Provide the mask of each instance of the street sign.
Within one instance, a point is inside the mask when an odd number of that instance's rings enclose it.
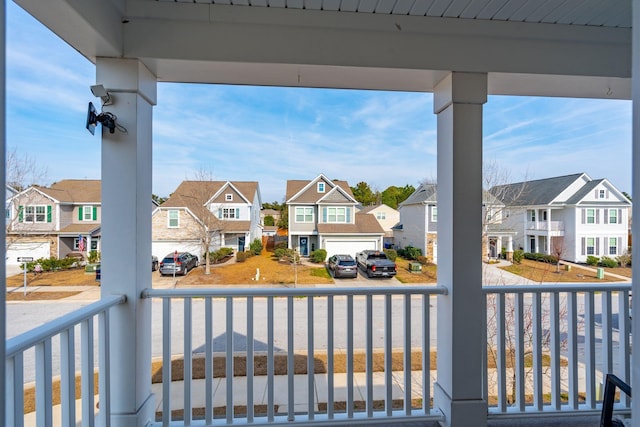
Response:
[[[34,261],[33,257],[17,257],[17,262],[32,262]]]

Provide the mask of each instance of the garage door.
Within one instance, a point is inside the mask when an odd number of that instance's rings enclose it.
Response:
[[[334,239],[330,240],[328,238],[325,242],[325,248],[327,252],[327,258],[335,254],[349,254],[355,258],[355,254],[364,250],[371,249],[373,250],[378,249],[378,240],[338,240]]]
[[[167,254],[172,253],[177,250],[179,252],[189,252],[201,258],[201,251],[199,243],[195,242],[183,242],[177,241],[167,242],[163,242],[153,241],[152,244],[152,255],[157,256],[160,262]]]
[[[48,242],[28,242],[12,243],[6,252],[7,261],[6,263],[10,265],[17,265],[19,264],[17,260],[18,257],[31,257],[35,260],[41,258],[50,258],[50,243]]]

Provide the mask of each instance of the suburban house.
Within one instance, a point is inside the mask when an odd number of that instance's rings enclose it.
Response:
[[[57,182],[48,187],[32,186],[14,195],[9,201],[11,205],[10,223],[7,228],[7,263],[16,264],[18,257],[46,258],[51,257],[64,258],[69,252],[76,251],[87,252],[91,250],[100,250],[101,208],[101,180],[77,180],[69,179]]]
[[[240,252],[247,250],[251,241],[262,238],[262,227],[260,219],[261,198],[258,182],[230,181],[183,181],[165,202],[154,210],[152,217],[152,254],[160,258],[175,251],[190,251],[200,258],[208,246],[209,252],[223,247],[229,247]]]
[[[393,228],[394,236],[394,246],[399,249],[409,246],[419,248],[428,261],[437,263],[438,234],[437,229],[438,219],[437,196],[437,184],[422,183],[406,200],[399,205],[400,219],[398,224]],[[508,259],[513,251],[513,239],[517,232],[503,222],[504,204],[497,198],[484,190],[482,203],[483,257],[487,256],[491,258],[498,257],[504,247]]]
[[[555,255],[566,260],[576,262],[585,262],[588,256],[615,258],[628,250],[628,227],[631,209],[631,201],[620,191],[606,179],[593,180],[585,173],[569,175],[492,187],[490,191],[504,202],[507,208],[504,220],[508,225],[519,232],[515,242],[516,247],[527,252],[536,252]]]
[[[5,209],[6,227],[9,227],[12,219],[12,210],[11,206],[12,206],[11,200],[18,192],[16,189],[9,185],[6,185],[5,200]]]
[[[321,174],[312,180],[287,180],[286,201],[289,219],[288,233],[289,237],[288,246],[297,249],[302,256],[307,256],[316,249],[326,249],[328,257],[334,254],[354,254],[366,249],[383,250],[384,230],[373,215],[366,213],[356,213],[358,204],[347,182],[338,180],[331,180]]]
[[[384,248],[391,248],[393,245],[393,227],[398,224],[400,217],[399,211],[385,204],[378,205],[375,205],[364,207],[357,212],[362,214],[366,213],[371,214],[374,216],[385,232],[384,239]]]

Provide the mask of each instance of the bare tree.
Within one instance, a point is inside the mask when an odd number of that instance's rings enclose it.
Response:
[[[560,262],[564,255],[566,249],[564,239],[564,237],[560,236],[552,236],[551,239],[551,253],[556,259],[556,273],[560,273]]]
[[[47,168],[37,163],[36,159],[27,153],[20,154],[14,147],[6,152],[6,183],[18,191],[21,191],[32,185],[44,185],[47,178]]]

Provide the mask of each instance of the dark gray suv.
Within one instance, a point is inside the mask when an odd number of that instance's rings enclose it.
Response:
[[[159,267],[159,271],[162,276],[167,275],[186,275],[189,271],[198,266],[198,257],[187,252],[180,252],[176,254],[174,253],[167,254],[160,263]]]
[[[329,258],[328,263],[328,269],[332,273],[335,278],[342,277],[357,278],[357,266],[355,260],[349,255],[343,254],[333,255],[333,256]]]

